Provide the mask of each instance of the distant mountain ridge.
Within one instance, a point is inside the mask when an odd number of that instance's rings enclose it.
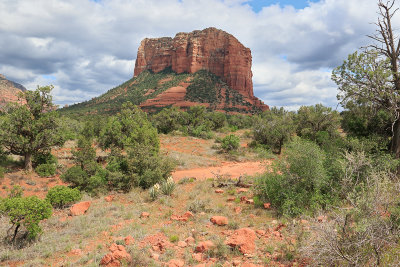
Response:
[[[6,105],[6,104],[10,102],[14,102],[18,101],[18,93],[22,91],[26,91],[27,89],[22,85],[18,83],[8,80],[4,75],[0,74],[0,108]]]

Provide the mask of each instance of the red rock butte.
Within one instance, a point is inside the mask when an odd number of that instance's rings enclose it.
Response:
[[[200,31],[197,30],[189,33],[179,33],[173,38],[168,37],[156,38],[145,38],[141,43],[138,49],[134,72],[134,77],[136,77],[145,70],[150,70],[156,73],[161,71],[170,66],[175,73],[194,73],[203,69],[207,70],[219,77],[230,87],[238,92],[247,98],[256,100],[253,93],[252,74],[251,68],[252,62],[252,58],[250,49],[241,44],[235,37],[224,31],[214,28],[207,28]]]

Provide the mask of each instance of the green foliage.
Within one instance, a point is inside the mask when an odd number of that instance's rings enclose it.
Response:
[[[101,131],[99,141],[102,148],[105,149],[113,147],[123,149],[128,147],[133,148],[139,145],[144,145],[153,153],[158,153],[159,149],[159,140],[156,128],[155,129],[147,118],[147,114],[142,111],[137,107],[128,102],[129,103],[124,104],[120,113],[114,116],[109,119],[105,128]]]
[[[152,201],[153,199],[153,201],[157,199],[160,194],[160,186],[158,183],[154,185],[149,189],[149,195],[151,199]]]
[[[35,169],[36,173],[41,177],[51,177],[55,175],[56,171],[56,165],[54,164],[39,164]]]
[[[93,141],[89,136],[89,138],[82,136],[80,136],[78,140],[77,148],[76,149],[72,151],[74,158],[75,163],[77,164],[90,175],[93,175],[96,171],[97,170],[96,165],[96,152],[94,148],[92,146]]]
[[[68,169],[65,173],[61,175],[61,179],[65,182],[71,183],[72,186],[80,189],[84,189],[87,186],[89,177],[87,173],[79,166],[72,166],[72,167]]]
[[[160,190],[164,195],[171,196],[176,187],[176,185],[172,177],[171,176],[166,179],[167,180],[162,181],[161,185]]]
[[[289,140],[294,130],[293,114],[284,110],[283,108],[278,109],[274,107],[264,112],[259,116],[254,124],[253,129],[253,137],[256,144],[261,144],[271,148],[276,153],[280,154],[283,144]]]
[[[14,185],[11,189],[7,189],[8,193],[8,198],[21,197],[22,197],[24,189],[19,185]]]
[[[166,134],[179,129],[182,125],[186,125],[186,121],[185,114],[187,112],[180,111],[179,108],[175,107],[168,107],[170,108],[165,108],[160,111],[159,113],[155,114],[152,118],[154,125],[157,128],[158,132]]]
[[[171,235],[169,239],[170,242],[175,243],[178,241],[179,241],[179,237],[176,235]]]
[[[73,140],[77,139],[79,134],[83,131],[83,123],[75,119],[65,116],[61,116],[59,119],[58,123],[60,128],[60,132],[63,140]]]
[[[340,115],[337,111],[333,111],[332,108],[323,106],[322,104],[317,104],[313,106],[301,106],[297,113],[296,120],[297,127],[296,131],[297,135],[310,140],[315,141],[319,144],[323,143],[331,138],[338,136],[338,130],[340,126]]]
[[[35,239],[42,231],[41,227],[39,226],[39,222],[50,217],[52,213],[52,207],[46,200],[42,200],[35,196],[23,198],[19,196],[9,197],[3,200],[0,206],[0,214],[9,217],[9,221],[12,227],[10,228],[14,230],[13,236],[11,240],[14,242],[16,238],[21,226],[25,227],[28,233],[24,236],[29,240]]]
[[[132,180],[127,183],[127,188],[130,188],[130,184],[132,183],[136,186],[139,186],[143,188],[148,188],[155,184],[167,179],[171,174],[175,166],[175,162],[170,159],[170,158],[156,154],[155,156],[147,147],[141,146],[136,149],[128,151],[128,164],[129,172],[132,176],[131,175]]]
[[[253,120],[254,117],[247,115],[239,114],[235,114],[233,115],[227,115],[227,121],[229,126],[234,128],[239,129],[251,128],[253,124],[254,118]]]
[[[32,162],[34,167],[42,164],[50,164],[57,165],[58,162],[56,157],[49,152],[45,152],[47,153],[40,153],[34,154]]]
[[[392,131],[392,123],[394,120],[393,115],[388,110],[382,109],[378,109],[372,110],[371,107],[361,103],[356,104],[356,103],[352,101],[348,101],[345,106],[346,110],[342,112],[342,127],[348,134],[359,137],[367,137],[373,135],[379,135],[387,138],[391,137]]]
[[[72,204],[80,200],[82,196],[81,195],[80,191],[76,188],[73,189],[65,186],[60,185],[54,187],[49,190],[46,196],[46,200],[55,208],[63,208]]]
[[[225,152],[234,151],[238,149],[240,144],[240,139],[238,136],[231,134],[224,137],[221,142],[221,147]]]
[[[21,98],[26,101],[26,105],[14,103],[8,105],[5,116],[0,123],[0,143],[10,152],[14,154],[24,156],[25,160],[25,169],[32,170],[32,154],[48,152],[52,146],[62,144],[63,142],[62,138],[58,133],[58,113],[53,110],[52,98],[50,93],[54,86],[46,86],[44,87],[39,87],[34,91],[26,91],[21,94]]]
[[[0,166],[0,180],[3,179],[6,171],[5,172],[5,168]]]
[[[314,211],[320,208],[325,208],[332,198],[329,178],[324,167],[325,154],[316,144],[311,142],[300,139],[296,139],[290,143],[286,147],[285,153],[283,158],[275,161],[275,171],[266,173],[257,180],[257,188],[260,199],[270,202],[272,206],[276,208],[280,214],[295,216],[301,214],[308,209]]]

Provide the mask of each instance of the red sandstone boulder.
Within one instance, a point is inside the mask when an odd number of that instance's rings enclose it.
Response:
[[[86,202],[81,202],[73,205],[70,209],[70,214],[73,216],[83,215],[88,209],[90,207],[91,203],[90,201],[84,201]]]
[[[130,245],[134,244],[134,240],[135,241],[133,237],[129,235],[130,236],[125,237],[124,240],[126,245]]]
[[[223,226],[228,224],[228,219],[224,216],[213,216],[210,220],[212,223],[220,226]]]
[[[197,246],[195,250],[197,252],[202,253],[211,249],[215,246],[213,242],[211,241],[202,241],[204,242],[200,242]]]
[[[113,243],[109,248],[110,253],[106,254],[102,259],[100,263],[100,265],[104,265],[108,267],[117,266],[121,266],[122,262],[131,262],[131,255],[127,253],[125,248],[124,246]]]
[[[240,228],[242,229],[235,230],[231,237],[227,240],[226,244],[232,247],[238,247],[240,251],[244,254],[251,254],[255,252],[255,245],[256,235],[255,231],[249,228]]]
[[[170,259],[172,260],[168,261],[167,266],[170,267],[183,267],[184,265],[184,261],[179,259]]]

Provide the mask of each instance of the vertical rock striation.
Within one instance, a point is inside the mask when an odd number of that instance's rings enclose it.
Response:
[[[205,69],[218,76],[230,87],[249,99],[254,99],[251,68],[252,62],[251,50],[242,45],[234,36],[216,28],[208,28],[200,31],[194,31],[190,33],[178,33],[174,38],[166,37],[160,38],[144,39],[141,43],[139,48],[135,65],[134,76],[135,77],[145,70],[150,70],[157,73],[169,67],[177,73],[194,73],[200,70]]]

